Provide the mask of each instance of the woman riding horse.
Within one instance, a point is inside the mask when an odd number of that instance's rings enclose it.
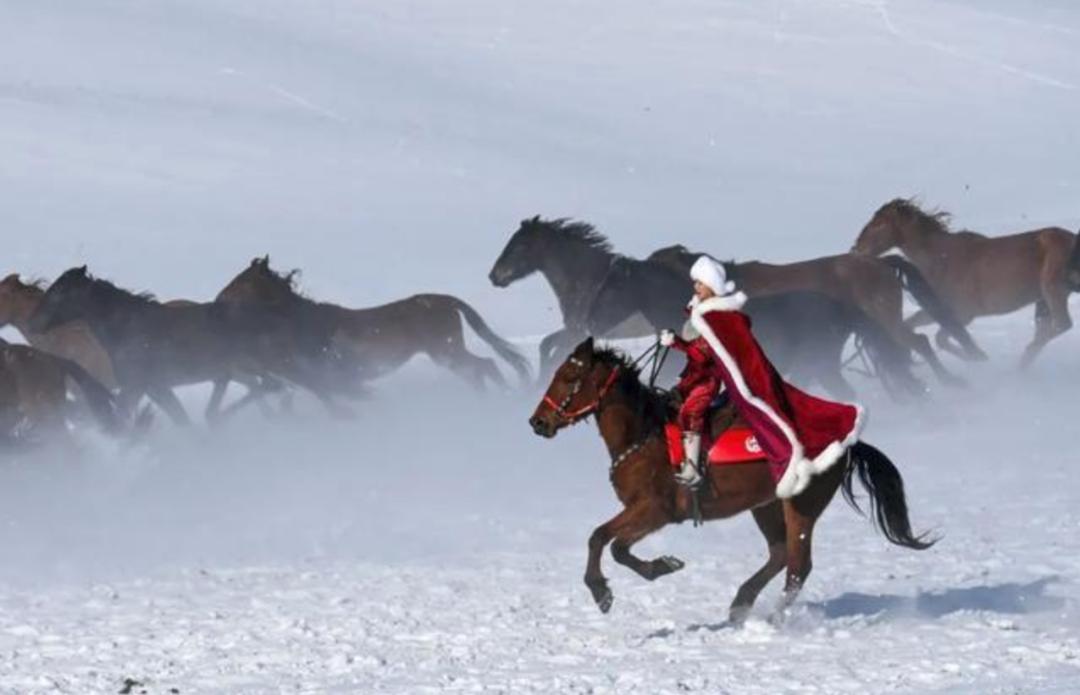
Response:
[[[704,255],[692,265],[690,276],[694,283],[694,295],[690,304],[691,325],[700,335],[688,342],[667,329],[661,333],[661,343],[687,353],[688,365],[677,389],[683,397],[678,420],[684,431],[684,461],[676,475],[680,483],[693,487],[701,482],[700,462],[701,440],[708,409],[721,387],[725,389],[740,415],[748,423],[768,460],[777,486],[776,495],[782,498],[796,496],[808,487],[811,478],[836,464],[858,438],[863,422],[863,409],[858,405],[833,402],[812,396],[785,382],[752,335],[749,317],[740,312],[747,295],[735,291],[734,284],[727,280],[723,265]]]

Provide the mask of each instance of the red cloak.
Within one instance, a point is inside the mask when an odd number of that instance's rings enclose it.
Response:
[[[770,362],[751,332],[749,317],[739,311],[747,298],[740,292],[733,295],[712,298],[699,303],[691,311],[691,321],[716,356],[710,366],[726,386],[729,396],[754,433],[770,463],[777,483],[776,496],[786,498],[799,494],[809,485],[810,479],[840,461],[849,447],[857,441],[863,424],[864,411],[859,405],[834,402],[813,396],[785,382]]]

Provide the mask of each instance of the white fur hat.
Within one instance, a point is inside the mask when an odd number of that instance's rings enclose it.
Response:
[[[703,255],[697,259],[691,268],[690,273],[691,279],[707,286],[720,296],[727,295],[735,291],[735,286],[733,282],[727,280],[725,269],[722,265],[708,256]]]

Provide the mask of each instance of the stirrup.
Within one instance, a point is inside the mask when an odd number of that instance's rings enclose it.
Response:
[[[703,477],[694,464],[685,460],[679,470],[674,473],[674,478],[679,484],[691,489],[697,488],[703,482]]]

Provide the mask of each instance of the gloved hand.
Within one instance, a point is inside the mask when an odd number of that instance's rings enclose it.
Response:
[[[669,329],[665,329],[660,332],[659,339],[660,345],[664,347],[670,347],[675,344],[676,337],[675,333]]]

